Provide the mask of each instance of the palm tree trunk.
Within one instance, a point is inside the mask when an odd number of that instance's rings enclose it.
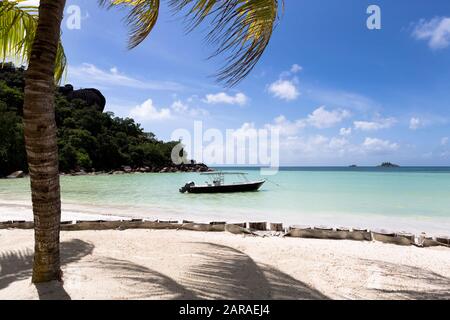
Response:
[[[35,231],[35,251],[32,281],[35,283],[61,279],[59,248],[59,239],[61,208],[58,161],[57,134],[54,109],[54,71],[56,55],[60,36],[60,28],[65,4],[65,0],[41,0],[39,8],[39,19],[32,50],[31,56],[25,78],[24,119],[25,142],[30,175]]]

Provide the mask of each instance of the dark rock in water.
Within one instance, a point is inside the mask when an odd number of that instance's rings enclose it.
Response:
[[[356,168],[358,166],[354,164],[349,166],[351,168]]]
[[[384,162],[380,165],[378,166],[381,167],[390,168],[395,167],[399,167],[399,165],[391,163],[392,162]]]
[[[87,105],[92,106],[96,106],[99,111],[103,112],[106,104],[106,100],[102,93],[98,90],[94,88],[88,88],[84,89],[74,90],[72,85],[68,84],[63,87],[59,87],[58,91],[63,95],[69,100],[78,99],[84,101]]]
[[[126,173],[130,173],[132,172],[132,168],[129,166],[122,166],[122,170]]]
[[[82,176],[87,175],[87,172],[84,170],[82,169],[78,171],[71,174],[73,176]]]
[[[16,171],[7,176],[8,179],[23,178],[25,175],[23,171]]]

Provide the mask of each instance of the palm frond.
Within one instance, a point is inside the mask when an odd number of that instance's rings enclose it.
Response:
[[[121,7],[132,8],[125,19],[130,29],[129,33],[130,37],[128,47],[131,49],[139,45],[150,33],[155,25],[158,18],[160,4],[160,0],[99,0],[100,6],[105,6],[109,8],[114,7]]]
[[[274,28],[278,19],[279,0],[169,0],[169,4],[177,12],[186,11],[185,16],[188,23],[188,30],[190,31],[202,23],[205,19],[209,20],[212,29],[207,35],[207,41],[217,46],[217,50],[210,56],[214,57],[226,53],[226,62],[216,75],[219,82],[223,82],[229,86],[233,86],[239,82],[253,69],[265,50],[270,40]],[[125,19],[130,27],[129,48],[133,48],[140,44],[149,34],[157,21],[160,4],[160,0],[99,0],[100,5],[108,7],[123,7],[131,10]]]
[[[27,6],[23,5],[24,0],[17,0],[13,1],[3,0],[0,3],[0,60],[4,63],[7,59],[17,64],[26,64],[29,60],[38,22],[38,7],[32,6]],[[66,58],[62,44],[60,41],[57,54],[55,68],[55,81],[59,82],[62,78],[66,68]]]
[[[279,16],[279,0],[170,0],[170,5],[177,13],[184,10],[189,32],[207,19],[212,28],[207,35],[207,41],[219,48],[210,56],[212,57],[226,53],[226,62],[216,75],[219,82],[223,82],[229,86],[233,86],[242,80],[254,67],[267,47]]]

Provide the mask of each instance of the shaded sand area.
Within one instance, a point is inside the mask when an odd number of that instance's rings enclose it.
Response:
[[[0,299],[264,299],[450,299],[450,249],[443,247],[424,248],[404,247],[376,242],[342,241],[290,238],[240,236],[223,232],[215,233],[170,230],[74,231],[61,233],[61,246],[64,281],[62,286],[57,282],[36,286],[30,283],[33,249],[33,230],[0,230]]]

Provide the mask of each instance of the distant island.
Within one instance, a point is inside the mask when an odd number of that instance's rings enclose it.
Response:
[[[382,164],[377,167],[393,168],[396,167],[400,167],[399,165],[391,163],[392,162],[383,162]]]
[[[355,168],[358,166],[355,164],[348,166],[351,168]]]
[[[174,165],[171,160],[171,151],[178,141],[160,141],[152,132],[146,132],[133,119],[116,117],[112,112],[103,112],[106,100],[99,90],[93,88],[76,90],[69,84],[64,87],[55,88],[55,113],[58,130],[59,165],[61,173],[76,175],[106,173],[115,174],[137,172],[173,172],[182,171],[197,172],[210,170],[207,166],[193,161],[188,164]],[[28,171],[22,125],[25,68],[18,68],[9,62],[0,67],[0,137],[0,177],[23,177]]]

